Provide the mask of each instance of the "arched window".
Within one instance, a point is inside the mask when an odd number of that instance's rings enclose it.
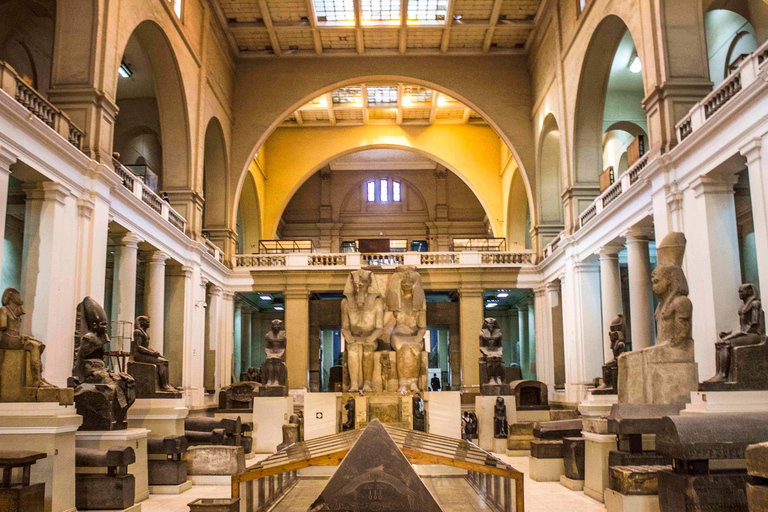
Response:
[[[367,181],[365,185],[365,191],[366,201],[370,203],[377,203],[402,202],[402,189],[400,181],[389,178],[379,178],[381,179]]]

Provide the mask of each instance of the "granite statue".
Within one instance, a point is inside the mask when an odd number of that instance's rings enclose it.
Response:
[[[494,437],[498,439],[506,439],[508,434],[508,424],[506,407],[505,402],[503,397],[497,397],[494,409]]]
[[[131,344],[130,360],[127,366],[128,373],[134,378],[137,398],[181,398],[181,392],[169,384],[169,361],[159,352],[149,347],[150,338],[148,331],[150,324],[150,318],[146,316],[138,316],[135,322],[135,327]]]
[[[424,338],[426,331],[426,297],[421,278],[414,267],[402,265],[396,268],[388,283],[386,296],[387,308],[392,313],[394,321],[390,336],[390,344],[396,351],[396,365],[400,390],[420,391],[419,378],[422,371],[422,353],[424,349]]]
[[[253,404],[254,394],[259,392],[261,384],[257,382],[248,381],[244,381],[222,387],[219,392],[219,411],[234,410],[252,410]]]
[[[287,369],[285,364],[286,340],[286,336],[283,321],[279,319],[274,319],[271,323],[271,330],[266,333],[264,337],[264,346],[266,358],[261,367],[261,372],[262,385],[259,389],[259,394],[265,396],[287,396]]]
[[[353,396],[349,396],[346,403],[344,407],[347,412],[347,420],[342,425],[342,431],[354,430],[355,426],[355,414],[356,404],[355,400]]]
[[[690,401],[690,393],[698,389],[698,370],[695,362],[692,334],[692,303],[688,297],[689,291],[687,280],[682,268],[686,244],[685,235],[679,232],[670,232],[657,247],[657,265],[652,274],[653,291],[659,302],[655,313],[657,338],[655,346],[622,354],[619,358],[619,402],[641,404],[670,404]]]
[[[258,371],[253,367],[249,367],[245,375],[244,382],[259,382],[260,380],[260,375]]]
[[[482,354],[482,362],[484,362],[486,367],[486,381],[480,384],[500,386],[504,384],[504,367],[502,358],[503,352],[503,336],[498,321],[494,318],[484,318],[483,325],[479,337],[479,347]]]
[[[466,410],[463,414],[462,421],[463,430],[462,431],[462,438],[466,440],[470,441],[474,438],[478,438],[477,430],[478,422],[476,414],[473,412],[466,412]]]
[[[419,431],[426,432],[426,417],[423,400],[420,393],[417,393],[412,396],[412,403],[413,429]]]
[[[603,381],[601,385],[591,392],[594,394],[617,394],[618,370],[618,358],[627,350],[627,329],[624,315],[620,314],[610,324],[609,331],[610,347],[614,358],[603,366]]]
[[[291,415],[288,423],[282,425],[282,443],[278,445],[276,450],[279,451],[300,441],[300,421],[298,415]]]
[[[738,291],[742,304],[739,310],[740,330],[720,333],[720,338],[716,345],[716,375],[698,386],[700,390],[768,390],[768,338],[765,333],[765,319],[757,287],[751,284],[742,284]]]
[[[74,388],[74,399],[77,412],[84,417],[80,430],[119,430],[127,428],[126,420],[127,410],[135,400],[135,380],[127,373],[108,371],[104,363],[104,346],[110,342],[107,332],[109,323],[104,309],[90,297],[86,297],[77,307],[73,375],[68,380],[68,386]]]
[[[43,343],[31,337],[20,335],[21,318],[25,313],[19,291],[9,286],[2,295],[2,307],[0,307],[0,402],[21,401],[59,402],[63,405],[73,404],[73,394],[71,390],[58,388],[43,378],[43,369],[41,356],[45,348]]]
[[[384,306],[379,289],[372,271],[361,269],[350,273],[347,279],[344,290],[344,298],[341,303],[342,331],[346,346],[346,360],[349,378],[349,392],[355,392],[361,389],[365,391],[372,391],[372,385],[374,361],[374,353],[378,345],[377,340],[383,332],[384,324]]]

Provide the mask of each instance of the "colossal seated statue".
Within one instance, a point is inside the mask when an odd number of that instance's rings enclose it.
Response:
[[[397,353],[396,364],[400,391],[418,391],[423,387],[419,385],[419,378],[422,372],[422,353],[424,349],[424,336],[426,332],[426,297],[421,278],[413,266],[398,266],[390,279],[387,288],[387,309],[392,312],[395,324],[392,328],[390,336],[390,343]],[[426,375],[422,386],[426,388]]]
[[[342,331],[346,345],[346,360],[349,377],[349,392],[355,392],[361,389],[361,383],[363,391],[373,391],[372,384],[374,362],[373,355],[377,347],[377,341],[383,332],[384,322],[384,304],[373,274],[370,270],[361,269],[352,272],[348,276],[344,291],[344,298],[341,303]]]

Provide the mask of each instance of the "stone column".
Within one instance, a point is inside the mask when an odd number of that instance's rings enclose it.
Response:
[[[650,235],[648,229],[632,227],[626,235],[629,282],[630,304],[630,322],[632,349],[638,350],[652,346],[654,342],[654,318],[652,298],[651,267],[649,252],[649,243]]]
[[[479,359],[480,355],[479,344],[479,334],[483,320],[483,288],[463,288],[459,290],[460,298],[460,331],[461,341],[460,345],[461,359],[461,390],[479,392]],[[454,382],[454,386],[458,383]]]
[[[232,356],[231,373],[236,383],[237,382],[241,373],[242,330],[242,299],[236,296],[234,299],[233,334],[233,345]]]
[[[740,303],[737,292],[741,282],[741,273],[734,193],[737,176],[729,172],[706,175],[695,179],[685,193],[684,214],[689,220],[685,221],[687,228],[686,271],[694,313],[693,333],[695,356],[702,381],[715,373],[715,351],[712,347],[718,339],[718,333],[739,328],[738,310]]]
[[[239,380],[242,374],[246,371],[250,362],[251,356],[251,331],[252,309],[250,306],[243,304],[241,310],[241,336],[240,373],[235,376]]]
[[[529,357],[527,344],[529,335],[528,310],[528,305],[527,300],[517,305],[518,314],[519,342],[519,347],[518,351],[521,369],[524,379],[527,379],[529,374]]]
[[[308,373],[309,319],[309,293],[303,284],[294,289],[285,290],[285,325],[287,341],[286,356],[286,363],[288,371],[288,385],[290,389],[308,389]]]
[[[602,374],[603,352],[600,292],[600,281],[599,266],[597,262],[589,261],[583,261],[575,264],[575,287],[576,333],[577,367],[581,367],[578,373],[579,383],[588,382]]]
[[[223,334],[220,324],[223,314],[222,287],[212,284],[207,289],[206,334],[206,343],[205,348],[206,352],[205,371],[206,375],[205,382],[205,389],[218,389],[221,381],[220,377],[221,373],[221,360],[223,355],[221,338]]]
[[[10,152],[9,148],[0,145],[0,241],[4,240],[9,186],[9,182],[11,171],[10,166],[16,162],[16,155]],[[3,251],[0,249],[0,269],[2,269],[3,257]]]
[[[513,308],[509,312],[509,327],[510,349],[511,351],[510,356],[511,362],[517,364],[519,367],[521,364],[519,350],[519,340],[520,342],[519,333],[519,319],[517,310]]]
[[[219,332],[217,339],[218,344],[217,353],[217,368],[216,385],[217,389],[230,384],[232,380],[233,368],[234,338],[234,293],[224,290],[221,294],[220,298],[212,297],[211,303],[221,302],[221,314],[213,318],[218,318]]]
[[[739,150],[746,157],[748,169],[751,201],[755,234],[755,240],[762,305],[768,301],[768,293],[764,290],[768,290],[768,134],[759,138],[755,138]]]
[[[535,345],[536,379],[546,383],[548,387],[554,390],[554,381],[552,367],[553,358],[552,354],[553,348],[548,299],[548,292],[546,286],[540,286],[534,290],[535,296],[534,310],[535,318],[535,330],[536,336]]]
[[[563,310],[561,292],[561,281],[557,279],[546,284],[549,322],[551,332],[552,348],[551,352],[552,356],[552,376],[553,388],[561,387],[565,385],[565,353],[564,340],[563,317]]]
[[[601,247],[599,252],[600,262],[600,277],[601,293],[602,315],[602,323],[604,354],[604,361],[609,361],[613,359],[613,354],[610,347],[611,342],[608,334],[610,324],[617,315],[623,313],[621,289],[621,279],[618,255],[623,249],[623,245],[609,245]]]
[[[27,312],[22,323],[22,334],[32,336],[47,345],[43,357],[45,362],[44,377],[55,385],[64,387],[71,372],[73,356],[76,299],[74,291],[76,290],[75,273],[70,270],[76,267],[77,254],[75,233],[77,220],[76,201],[67,188],[58,182],[42,182],[25,189],[26,197],[25,219],[20,291]]]
[[[166,260],[170,257],[161,251],[154,251],[151,255],[147,263],[145,285],[145,314],[151,319],[149,332],[150,340],[150,348],[164,354],[165,310],[165,286]]]
[[[532,296],[528,298],[528,328],[527,351],[528,359],[527,366],[527,370],[530,380],[536,380],[536,333],[535,298]]]
[[[192,281],[193,273],[192,267],[176,265],[168,269],[166,277],[167,283],[167,294],[165,304],[165,319],[166,317],[164,336],[164,356],[171,361],[169,368],[170,381],[173,386],[181,386],[186,384],[190,377],[185,374],[185,370],[191,362],[185,353],[185,344],[193,328],[193,317],[192,313],[193,299]]]
[[[138,234],[129,231],[122,238],[119,244],[116,259],[117,274],[114,279],[113,310],[113,317],[119,321],[130,322],[132,327],[135,319],[136,283],[138,248],[138,244],[141,240]],[[127,351],[131,347],[121,347]]]
[[[262,322],[258,310],[253,310],[251,316],[251,328],[250,351],[250,357],[248,363],[248,367],[256,366],[256,361],[258,360],[261,334]]]

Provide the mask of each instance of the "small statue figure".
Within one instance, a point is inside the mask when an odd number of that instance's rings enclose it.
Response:
[[[498,321],[494,318],[485,318],[482,327],[479,338],[479,347],[484,359],[486,363],[487,378],[487,382],[481,384],[500,385],[504,385],[504,370],[502,358],[503,352],[503,336]]]
[[[396,362],[400,390],[420,391],[418,383],[421,370],[421,355],[424,349],[424,336],[426,332],[426,297],[421,278],[413,266],[402,265],[398,267],[390,279],[387,288],[387,309],[392,312],[395,323],[390,336],[390,343],[397,353]]]
[[[287,373],[285,365],[286,337],[283,321],[279,319],[273,319],[271,325],[271,330],[265,334],[264,343],[266,358],[261,368],[263,386],[272,387],[285,386]]]
[[[470,435],[470,428],[471,424],[470,423],[469,412],[465,411],[462,415],[461,423],[462,429],[462,439],[471,440]]]
[[[373,391],[372,384],[374,361],[374,353],[377,347],[377,340],[383,332],[384,305],[373,273],[369,270],[360,269],[350,273],[345,284],[344,297],[341,303],[342,331],[345,341],[347,362],[349,378],[349,392],[357,392],[362,387],[363,391]]]
[[[766,342],[765,329],[765,318],[756,286],[752,284],[744,284],[739,287],[738,294],[743,304],[739,309],[740,331],[726,332],[720,333],[720,341],[716,342],[716,366],[717,372],[715,376],[704,382],[711,383],[733,380],[731,366],[734,348],[753,345],[758,345]]]
[[[150,338],[148,331],[150,324],[150,319],[146,316],[140,316],[136,318],[133,339],[131,343],[131,361],[138,363],[145,363],[153,365],[156,367],[157,382],[147,386],[154,393],[156,384],[158,390],[176,394],[177,390],[169,384],[169,361],[159,352],[150,348],[149,343]],[[135,379],[140,379],[134,371],[129,371]],[[140,398],[144,393],[138,392]],[[140,389],[142,383],[138,383]]]
[[[413,429],[419,431],[426,432],[426,420],[424,408],[424,403],[419,392],[412,396],[412,398]]]
[[[247,370],[245,377],[245,381],[248,382],[259,382],[260,380],[260,376],[258,371],[253,367],[249,367]]]
[[[29,354],[31,377],[31,387],[38,388],[55,388],[55,386],[44,379],[42,375],[43,371],[41,357],[45,347],[43,343],[33,338],[20,335],[21,316],[25,314],[21,297],[19,291],[9,286],[2,295],[0,314],[0,368],[2,368],[6,350],[23,350]]]
[[[75,388],[75,403],[78,414],[83,415],[83,424],[80,430],[118,430],[127,428],[125,420],[128,409],[135,400],[135,381],[129,374],[107,371],[104,362],[104,346],[110,341],[107,334],[108,320],[103,308],[90,297],[86,297],[77,307],[77,315],[75,339],[75,352],[73,376],[68,379],[68,386]]]
[[[616,394],[618,379],[618,357],[625,352],[627,339],[626,334],[626,324],[624,315],[620,314],[611,322],[609,329],[610,346],[614,359],[603,366],[603,383],[592,392],[596,394]]]
[[[277,452],[300,441],[299,436],[300,428],[300,421],[298,415],[291,415],[288,423],[282,425],[282,431],[283,439],[281,444],[277,446]]]
[[[657,249],[658,264],[652,273],[652,281],[653,291],[659,301],[655,314],[657,325],[657,336],[656,347],[667,344],[686,350],[693,351],[692,326],[692,303],[688,297],[689,291],[687,280],[682,268],[682,264],[686,242],[683,233],[674,232],[667,235]]]
[[[347,402],[344,407],[347,411],[347,420],[342,426],[342,431],[354,430],[355,426],[355,410],[356,406],[355,399],[351,396],[349,396]]]
[[[478,418],[474,412],[469,412],[470,435],[470,440],[478,437]]]
[[[506,406],[503,397],[497,397],[494,409],[494,437],[498,439],[506,439],[508,434],[508,426],[506,410]]]

